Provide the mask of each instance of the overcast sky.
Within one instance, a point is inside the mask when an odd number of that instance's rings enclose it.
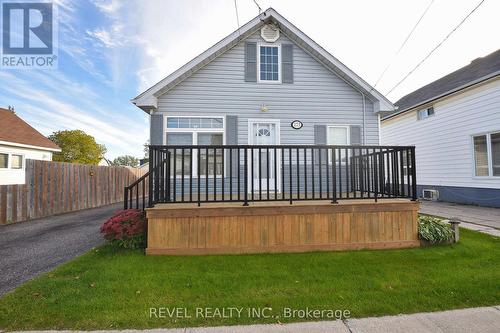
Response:
[[[58,129],[83,129],[108,147],[108,159],[124,154],[142,156],[142,145],[148,137],[148,118],[142,111],[131,104],[129,100],[232,32],[237,28],[234,0],[114,0],[75,1],[59,0],[59,68],[55,70],[0,70],[0,90],[1,106],[14,105],[18,114],[46,135]],[[423,58],[478,4],[481,0],[435,0],[402,51],[394,58],[394,54],[432,0],[328,0],[324,1],[258,0],[262,10],[272,7],[373,86],[388,63],[392,65],[376,88],[385,94]],[[408,93],[440,77],[500,48],[500,0],[486,0],[482,6],[411,76],[387,97],[393,102]],[[259,10],[252,0],[236,0],[241,25],[257,15]]]

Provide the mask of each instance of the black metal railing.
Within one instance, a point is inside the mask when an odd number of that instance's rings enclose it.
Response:
[[[188,146],[150,146],[150,172],[125,189],[125,207],[145,208],[145,202],[150,207],[157,203],[191,203],[226,202],[241,202],[245,205],[257,201],[285,201],[314,200],[329,200],[333,203],[345,199],[367,199],[402,198],[417,199],[415,160],[415,148],[411,146],[348,146],[314,145],[190,145]]]

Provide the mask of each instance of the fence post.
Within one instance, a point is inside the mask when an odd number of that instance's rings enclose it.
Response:
[[[412,186],[413,184],[412,191],[412,200],[415,201],[418,199],[417,193],[417,189],[416,170],[416,164],[415,151],[415,147],[411,147],[411,158],[412,182]]]
[[[149,169],[149,175],[148,179],[149,183],[148,194],[148,206],[149,208],[153,207],[153,177],[154,177],[153,173],[154,163],[153,153],[153,149],[150,145],[149,148],[149,156],[148,154],[149,160],[149,165],[148,163]]]
[[[124,208],[125,210],[128,209],[128,188],[126,185],[124,188]]]

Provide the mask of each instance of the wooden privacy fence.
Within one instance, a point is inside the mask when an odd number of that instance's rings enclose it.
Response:
[[[124,187],[130,184],[143,175],[147,171],[125,167],[114,167],[87,165],[35,160],[26,160],[26,167],[25,184],[17,185],[0,185],[0,224],[18,222],[73,211],[101,206],[123,201]]]

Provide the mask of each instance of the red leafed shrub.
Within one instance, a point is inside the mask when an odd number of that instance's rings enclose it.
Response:
[[[100,231],[104,238],[116,246],[131,249],[137,249],[145,246],[145,241],[146,221],[144,213],[135,209],[119,210],[101,226]]]

